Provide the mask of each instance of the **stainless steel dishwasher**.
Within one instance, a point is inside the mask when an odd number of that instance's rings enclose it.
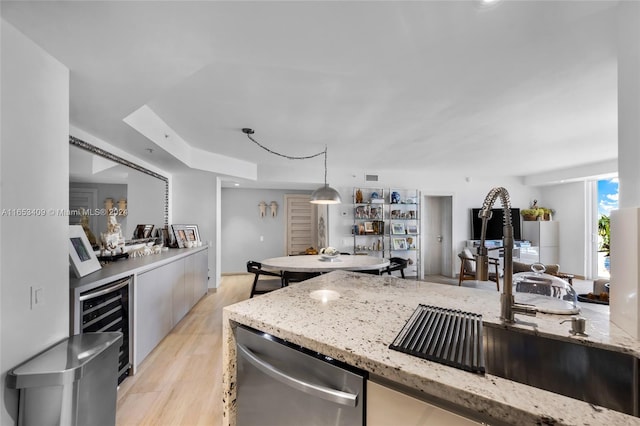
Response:
[[[270,335],[240,325],[236,328],[237,356],[237,426],[272,425],[284,426],[363,425],[365,421],[365,383],[367,373],[320,354],[289,343]]]

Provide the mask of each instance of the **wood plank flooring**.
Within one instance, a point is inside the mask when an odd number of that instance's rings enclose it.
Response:
[[[149,355],[141,365],[136,375],[128,378],[121,385],[118,391],[116,422],[118,426],[131,425],[222,425],[222,307],[247,299],[249,296],[253,275],[243,274],[223,276],[221,285],[215,292],[211,290]]]

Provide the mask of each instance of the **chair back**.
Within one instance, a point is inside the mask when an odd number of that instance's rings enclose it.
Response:
[[[464,268],[465,272],[471,274],[475,274],[476,268],[476,263],[475,256],[469,248],[465,247],[459,256],[464,264]]]
[[[283,271],[283,286],[287,286],[291,283],[301,282],[306,280],[320,275],[320,272],[303,272],[287,271]]]
[[[406,269],[408,265],[408,259],[406,259],[399,257],[391,257],[390,259],[389,257],[390,264],[387,268],[386,271],[390,276],[392,271],[400,271],[402,278],[405,278],[404,271],[404,269]]]
[[[246,265],[248,274],[249,273],[258,274],[261,272],[262,266],[260,262],[254,261],[247,261]]]

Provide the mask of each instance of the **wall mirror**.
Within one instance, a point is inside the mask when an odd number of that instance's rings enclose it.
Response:
[[[134,239],[136,227],[141,224],[154,225],[156,230],[168,225],[168,178],[72,136],[70,136],[69,163],[69,211],[76,211],[82,208],[88,209],[89,226],[94,236],[99,240],[101,232],[105,232],[107,227],[107,218],[104,209],[109,206],[119,211],[117,219],[126,240]],[[69,215],[70,224],[80,224],[81,216]]]

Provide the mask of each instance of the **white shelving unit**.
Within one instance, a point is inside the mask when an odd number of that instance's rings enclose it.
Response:
[[[409,263],[405,271],[405,277],[413,277],[419,280],[420,272],[421,257],[420,238],[421,231],[420,212],[420,192],[414,189],[405,189],[391,188],[389,191],[389,225],[388,229],[389,235],[389,257],[397,257],[408,259]]]
[[[366,254],[389,258],[396,257],[407,259],[409,264],[404,272],[406,277],[420,278],[420,264],[421,260],[420,237],[421,233],[420,218],[420,194],[417,190],[377,188],[353,188],[354,220],[352,232],[354,241],[353,248],[354,254]]]
[[[352,232],[354,240],[353,245],[354,254],[364,254],[375,255],[381,257],[385,257],[385,220],[387,216],[385,192],[383,188],[354,188],[353,192],[354,210],[354,220]]]

